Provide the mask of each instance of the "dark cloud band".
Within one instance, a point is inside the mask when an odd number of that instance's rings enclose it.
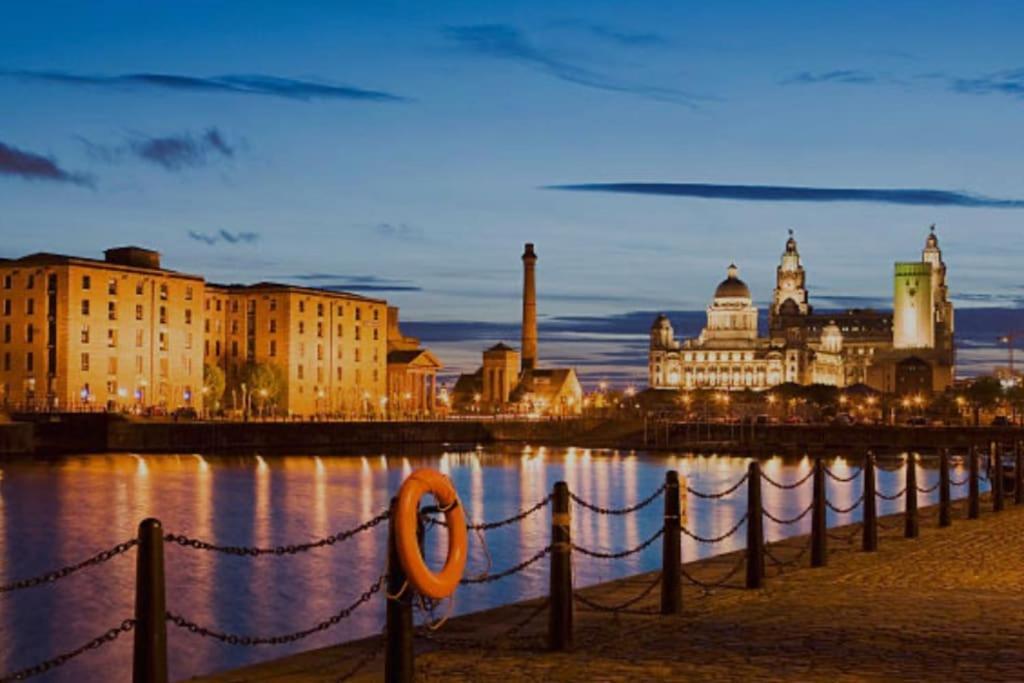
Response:
[[[91,177],[87,175],[68,171],[60,167],[55,159],[20,149],[0,143],[0,175],[11,175],[30,180],[44,180],[69,183],[87,186],[92,186],[93,182]]]
[[[1024,209],[1024,200],[992,198],[963,192],[928,189],[823,188],[762,185],[730,185],[687,183],[589,183],[546,186],[546,189],[576,191],[655,195],[738,201],[781,202],[843,202],[876,203],[921,206],[948,206],[970,208]]]
[[[106,76],[96,76],[54,71],[0,71],[0,77],[32,82],[52,83],[73,86],[82,86],[125,89],[141,87],[172,90],[271,96],[306,101],[320,99],[345,99],[378,102],[402,102],[408,99],[388,92],[263,75],[228,75],[208,77],[198,77],[169,74],[143,73]]]

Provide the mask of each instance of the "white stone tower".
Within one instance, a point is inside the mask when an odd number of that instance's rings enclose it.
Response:
[[[810,311],[806,286],[805,275],[793,231],[789,229],[789,237],[786,243],[786,247],[777,270],[777,282],[774,291],[771,312],[772,317],[782,314],[791,315],[795,314],[807,315]]]

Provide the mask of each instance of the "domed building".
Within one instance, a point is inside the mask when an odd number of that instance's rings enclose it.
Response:
[[[882,391],[899,393],[942,390],[952,382],[954,365],[953,308],[947,297],[946,269],[932,225],[920,261],[895,264],[893,312],[855,309],[815,313],[809,301],[805,272],[792,230],[789,234],[776,274],[776,283],[768,313],[768,335],[758,336],[758,309],[735,264],[729,265],[725,279],[719,282],[707,311],[707,323],[696,338],[676,341],[671,321],[664,315],[657,316],[650,330],[649,385],[656,389],[674,389],[761,390],[786,382],[843,386],[864,383]],[[930,371],[920,371],[922,361]]]

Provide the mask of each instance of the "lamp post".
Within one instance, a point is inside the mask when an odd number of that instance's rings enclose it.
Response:
[[[998,339],[999,342],[1007,345],[1008,353],[1008,361],[1009,379],[1016,384],[1016,377],[1014,369],[1014,346],[1018,337],[1024,335],[1024,331],[1020,330],[1014,330],[1006,333]]]

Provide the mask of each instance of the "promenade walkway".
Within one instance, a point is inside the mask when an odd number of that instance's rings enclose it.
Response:
[[[539,683],[543,681],[624,682],[657,680],[674,681],[1014,681],[1024,680],[1024,507],[1010,505],[997,515],[985,501],[981,520],[967,521],[960,501],[955,507],[953,528],[937,529],[937,508],[922,508],[920,539],[903,540],[900,514],[881,519],[879,552],[860,553],[859,525],[832,530],[828,567],[807,568],[806,536],[769,547],[779,561],[798,557],[799,564],[781,567],[770,560],[767,589],[754,591],[723,587],[707,592],[688,583],[684,590],[684,615],[677,617],[591,611],[577,602],[575,651],[556,654],[545,652],[546,612],[538,611],[541,599],[450,620],[432,641],[419,641],[417,648],[417,681],[486,681]],[[376,649],[370,640],[301,654],[257,666],[195,680],[205,683],[325,683],[350,670],[357,659]],[[611,605],[637,595],[657,577],[651,573],[582,590],[591,601]],[[737,555],[731,554],[685,566],[690,575],[709,582],[736,567]],[[381,654],[352,681],[379,681],[384,678]],[[658,588],[630,608],[637,611],[658,610]],[[536,616],[512,635],[503,635],[532,615]],[[742,586],[742,570],[729,583]]]

